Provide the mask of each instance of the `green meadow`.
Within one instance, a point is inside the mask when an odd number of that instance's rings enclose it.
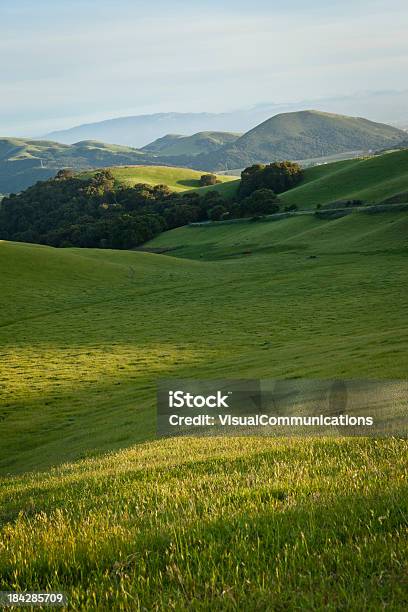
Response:
[[[162,234],[146,246],[166,253],[54,248],[0,241],[0,420],[2,425],[0,467],[0,590],[63,590],[74,610],[405,610],[408,606],[408,443],[399,439],[275,439],[269,438],[155,439],[155,391],[158,377],[199,378],[406,378],[408,350],[408,292],[406,284],[408,233],[408,214],[400,212],[370,214],[358,212],[332,221],[302,215],[278,221],[184,227]],[[325,170],[312,169],[316,180],[324,180]],[[366,161],[339,162],[340,169]]]

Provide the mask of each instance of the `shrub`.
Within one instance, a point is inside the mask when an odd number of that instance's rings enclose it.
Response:
[[[217,176],[213,174],[204,174],[206,175],[202,175],[199,181],[200,186],[207,186],[214,185],[221,182],[217,179]]]
[[[284,210],[285,212],[289,212],[298,210],[298,206],[296,204],[293,204],[285,206]]]

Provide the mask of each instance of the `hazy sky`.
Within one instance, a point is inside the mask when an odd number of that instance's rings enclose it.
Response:
[[[408,1],[404,0],[300,0],[283,1],[177,0],[0,0],[0,135],[39,135],[55,129],[116,116],[164,111],[221,111],[244,107],[261,102],[284,102],[347,94],[368,90],[408,89]]]

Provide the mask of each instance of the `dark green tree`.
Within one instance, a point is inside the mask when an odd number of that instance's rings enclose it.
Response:
[[[223,216],[226,212],[226,210],[224,206],[220,204],[218,204],[212,208],[208,211],[208,216],[210,220],[215,221],[219,221]]]
[[[275,193],[269,189],[263,188],[255,191],[241,202],[241,212],[242,216],[248,216],[269,214],[273,214],[279,211],[279,201]]]

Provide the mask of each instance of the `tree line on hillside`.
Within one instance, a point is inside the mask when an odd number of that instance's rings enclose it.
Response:
[[[140,245],[166,230],[200,221],[262,216],[280,211],[278,194],[300,181],[302,174],[300,167],[290,162],[284,162],[265,166],[257,165],[243,171],[241,183],[235,201],[223,198],[217,190],[210,190],[202,195],[194,191],[179,194],[173,192],[165,185],[137,184],[133,187],[117,184],[111,170],[102,170],[85,180],[68,170],[62,170],[52,179],[38,183],[18,195],[12,194],[2,200],[0,211],[0,239],[45,244],[57,247],[80,246],[78,247],[129,249]],[[203,179],[206,184],[213,184],[214,178]]]

